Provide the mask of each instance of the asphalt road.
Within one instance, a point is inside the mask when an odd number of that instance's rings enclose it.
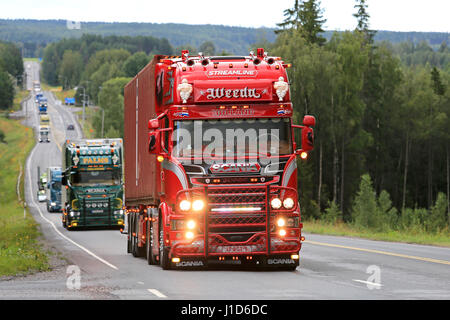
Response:
[[[39,223],[48,244],[59,252],[68,261],[57,266],[53,271],[0,281],[0,299],[206,299],[236,300],[249,299],[255,300],[270,299],[303,300],[307,299],[380,300],[409,299],[450,299],[450,248],[365,240],[353,238],[315,235],[306,234],[306,240],[300,253],[300,267],[295,271],[262,271],[231,266],[198,270],[175,270],[165,271],[157,266],[149,266],[143,258],[134,258],[126,252],[126,236],[115,230],[105,230],[67,231],[61,226],[61,213],[48,213],[44,204],[36,201],[37,177],[37,165],[44,169],[52,165],[60,165],[61,158],[60,145],[65,139],[80,138],[81,132],[73,114],[73,109],[62,105],[47,92],[52,127],[51,144],[38,143],[31,153],[26,166],[26,198],[31,213]],[[37,127],[38,117],[34,103],[31,99],[28,103],[28,124]],[[38,64],[27,62],[32,66],[28,69],[33,78],[38,74]],[[68,124],[75,124],[76,131],[65,131]]]

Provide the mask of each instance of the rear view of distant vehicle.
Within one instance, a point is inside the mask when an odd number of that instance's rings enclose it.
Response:
[[[61,205],[61,186],[62,174],[61,167],[48,167],[47,170],[47,175],[48,181],[46,187],[46,191],[47,210],[50,212],[60,212],[62,208]]]
[[[65,105],[75,105],[75,98],[71,97],[67,97],[66,99],[65,97]]]
[[[37,198],[39,202],[43,202],[47,200],[46,199],[45,185],[47,182],[47,176],[45,172],[41,175],[40,172],[40,168],[38,165],[37,170],[37,183],[38,185]]]

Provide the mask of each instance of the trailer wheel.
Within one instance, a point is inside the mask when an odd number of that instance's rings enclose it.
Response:
[[[145,253],[144,248],[138,246],[139,238],[138,234],[139,226],[138,228],[139,218],[138,216],[135,212],[133,215],[133,223],[132,221],[133,228],[133,232],[135,235],[136,236],[132,236],[132,253],[134,257],[143,257]]]
[[[164,231],[162,226],[160,223],[160,230],[159,235],[160,233],[159,239],[160,243],[159,248],[159,258],[160,264],[164,271],[165,270],[169,270],[170,268],[170,263],[168,255],[168,250],[165,245],[164,242]]]
[[[135,257],[136,257],[135,252],[136,252],[135,247],[135,239],[134,232],[135,234],[134,217],[134,213],[132,213],[130,217],[130,223],[129,227],[130,231],[130,248],[131,254]]]
[[[131,253],[131,237],[132,233],[130,219],[130,214],[128,214],[127,217],[128,232],[127,235],[127,253]]]
[[[153,247],[153,228],[150,220],[147,221],[146,236],[146,253],[147,261],[149,265],[156,265],[157,263],[156,257],[153,253],[152,251]]]

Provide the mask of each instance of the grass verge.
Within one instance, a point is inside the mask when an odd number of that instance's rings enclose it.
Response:
[[[22,204],[18,201],[16,190],[17,182],[21,165],[23,172],[26,158],[33,147],[35,141],[32,130],[20,124],[19,120],[11,120],[0,116],[0,126],[5,134],[5,139],[6,143],[0,143],[0,227],[1,231],[0,236],[0,276],[8,276],[26,274],[35,271],[44,271],[50,269],[48,255],[44,251],[38,241],[40,235],[37,224],[28,212],[24,219],[24,210]],[[20,184],[20,198],[24,199],[23,189],[24,183],[24,174],[22,173]]]
[[[332,224],[318,220],[308,220],[303,222],[303,231],[307,233],[329,235],[344,236],[364,238],[374,240],[410,243],[450,247],[450,238],[448,230],[444,230],[436,233],[428,233],[422,230],[416,229],[418,230],[397,231],[393,230],[378,232],[370,230],[360,229],[349,224],[338,222],[336,224]]]

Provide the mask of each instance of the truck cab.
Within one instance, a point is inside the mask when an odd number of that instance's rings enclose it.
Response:
[[[122,174],[123,166],[122,139],[86,139],[88,140],[66,141],[63,150],[62,184],[64,188],[62,194],[63,213],[62,220],[63,226],[70,230],[81,227],[122,227],[124,223],[123,202],[123,179]]]
[[[45,114],[47,113],[48,103],[46,98],[45,97],[41,97],[43,98],[40,98],[38,104],[39,114]]]
[[[50,132],[49,127],[50,126],[39,126],[39,142],[50,142],[49,135]]]

